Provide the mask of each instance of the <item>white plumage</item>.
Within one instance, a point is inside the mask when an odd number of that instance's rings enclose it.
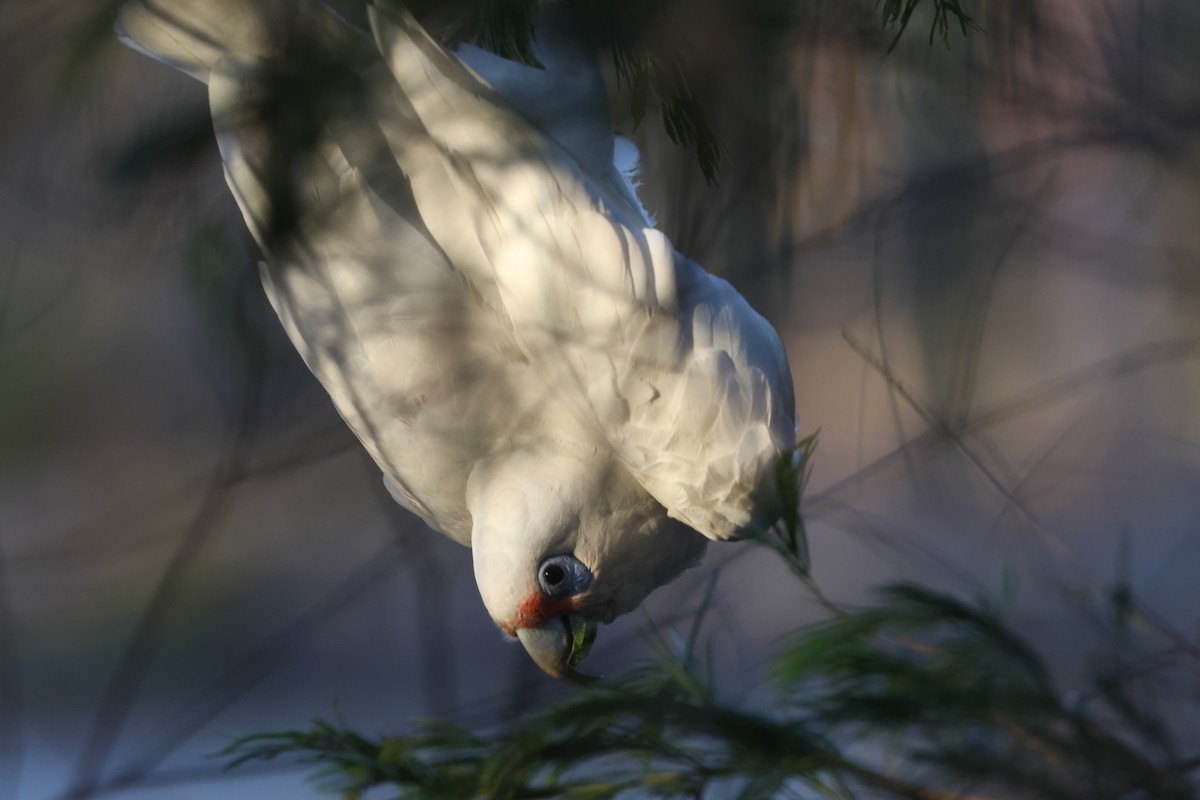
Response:
[[[364,53],[356,102],[329,115],[313,147],[288,166],[299,182],[298,228],[286,242],[265,242],[272,201],[264,183],[278,132],[253,114],[273,52],[267,25],[248,0],[139,0],[123,9],[118,30],[135,47],[208,83],[214,124],[229,185],[251,230],[268,251],[262,282],[289,336],[384,474],[393,496],[434,528],[472,548],[480,596],[500,628],[520,638],[540,666],[558,677],[570,676],[579,654],[580,627],[625,613],[699,557],[705,539],[729,539],[753,520],[753,492],[764,486],[778,453],[794,445],[794,402],[786,355],[774,330],[729,286],[675,251],[642,209],[627,175],[615,166],[612,128],[599,71],[572,42],[565,14],[541,27],[537,44],[544,71],[465,47],[457,57],[438,46],[406,12],[369,7],[369,34],[314,6],[306,10],[319,41]]]

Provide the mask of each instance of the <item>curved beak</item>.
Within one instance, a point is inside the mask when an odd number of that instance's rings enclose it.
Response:
[[[569,683],[585,684],[595,681],[596,677],[577,672],[575,668],[589,651],[596,635],[597,623],[577,615],[563,614],[544,623],[536,628],[520,628],[516,630],[517,637],[535,663],[550,676]]]

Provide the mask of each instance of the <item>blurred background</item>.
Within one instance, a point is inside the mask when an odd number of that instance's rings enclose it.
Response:
[[[900,577],[1005,603],[1009,620],[1054,660],[1064,686],[1105,657],[1155,665],[1157,697],[1184,741],[1200,747],[1200,686],[1174,660],[1196,658],[1200,635],[1200,9],[1188,0],[1016,0],[962,4],[982,30],[931,42],[925,5],[893,49],[874,2],[704,2],[668,4],[648,34],[686,54],[690,81],[725,149],[718,184],[707,184],[694,153],[670,142],[654,112],[635,126],[612,79],[616,123],[642,147],[643,199],[679,249],[730,280],[780,330],[792,360],[802,432],[821,431],[806,507],[816,580],[827,597],[852,607],[870,601],[872,587]],[[304,766],[268,763],[225,772],[216,752],[243,733],[292,727],[337,714],[364,732],[404,730],[414,719],[436,717],[482,726],[564,693],[496,632],[477,597],[468,552],[433,533],[387,498],[378,474],[285,338],[256,281],[257,252],[224,185],[202,85],[115,44],[94,5],[66,0],[0,1],[0,467],[0,800],[67,798],[257,798],[306,796]],[[710,547],[705,562],[600,634],[590,671],[615,676],[646,656],[646,626],[688,626],[715,574],[716,600],[704,620],[723,693],[765,703],[761,666],[778,638],[824,612],[769,551],[729,543]],[[1109,650],[1106,600],[1115,587],[1139,606],[1138,622],[1120,654]]]

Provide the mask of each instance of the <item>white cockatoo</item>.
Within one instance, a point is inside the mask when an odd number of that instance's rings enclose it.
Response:
[[[707,540],[729,539],[755,520],[755,493],[769,486],[777,458],[796,443],[793,390],[786,354],[775,331],[728,285],[676,251],[643,210],[627,173],[614,164],[614,138],[604,85],[591,53],[571,43],[568,13],[540,28],[534,50],[545,69],[518,64],[469,46],[448,53],[402,7],[366,2],[361,20],[334,14],[321,4],[290,5],[283,25],[252,0],[132,0],[120,13],[116,26],[124,42],[205,82],[227,182],[263,253],[262,284],[289,337],[380,469],[395,500],[437,530],[472,549],[475,580],[489,616],[549,674],[569,680],[600,624],[632,610],[653,590],[699,560]],[[269,104],[304,102],[304,94],[272,99],[270,76],[300,75],[324,47],[353,54],[337,91],[312,92],[319,119],[262,110]],[[292,223],[281,235],[271,227],[282,202],[270,183],[282,174],[296,191],[288,201]],[[302,48],[282,46],[279,31],[308,31]],[[302,148],[281,144],[284,136],[305,141]]]

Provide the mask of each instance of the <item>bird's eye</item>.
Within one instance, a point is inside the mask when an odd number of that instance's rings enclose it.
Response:
[[[592,575],[585,565],[572,555],[555,555],[545,559],[538,568],[538,583],[543,594],[552,597],[563,597],[577,594],[585,590],[591,582]]]

